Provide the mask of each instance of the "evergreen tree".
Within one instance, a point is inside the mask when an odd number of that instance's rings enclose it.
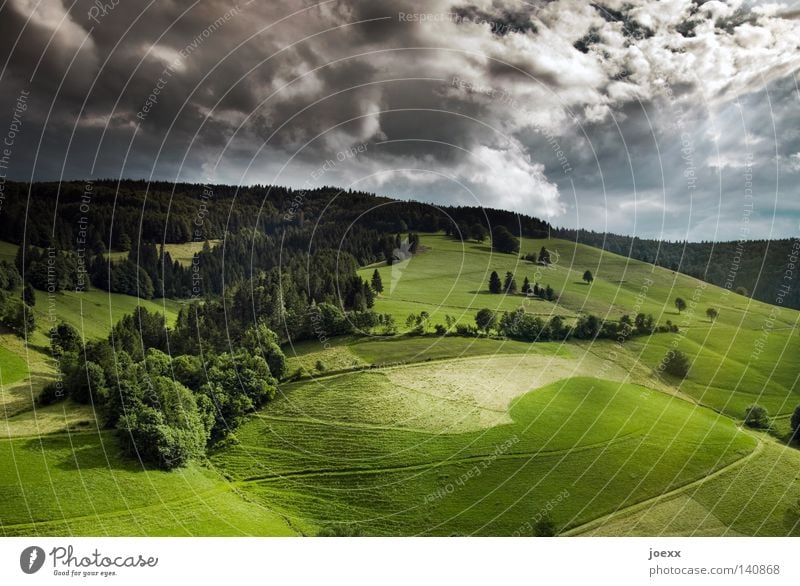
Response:
[[[502,292],[502,284],[496,271],[493,271],[490,276],[489,283],[489,291],[496,294]]]
[[[23,300],[26,305],[30,307],[34,307],[36,302],[35,299],[35,295],[34,290],[30,283],[26,283],[23,289]]]
[[[381,277],[379,271],[375,269],[372,276],[371,282],[373,290],[377,293],[383,292],[383,286]]]
[[[549,265],[551,261],[550,260],[550,255],[548,250],[543,246],[542,246],[539,253],[538,258],[540,264]]]
[[[513,273],[507,271],[503,285],[503,289],[507,294],[513,294],[517,292],[517,287],[515,279]]]
[[[521,289],[521,293],[525,295],[529,295],[530,292],[531,294],[531,286],[528,278],[527,275],[524,279],[523,284]]]

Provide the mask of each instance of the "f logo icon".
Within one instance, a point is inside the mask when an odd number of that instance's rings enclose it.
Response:
[[[20,566],[23,572],[27,574],[33,574],[40,570],[45,561],[45,553],[43,549],[37,546],[30,546],[23,550],[20,556]]]

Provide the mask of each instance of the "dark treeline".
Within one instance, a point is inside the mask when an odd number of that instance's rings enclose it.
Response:
[[[365,193],[326,187],[306,191],[259,185],[245,187],[159,182],[98,180],[87,182],[39,183],[7,183],[2,215],[4,240],[40,249],[26,248],[26,279],[40,289],[44,283],[43,260],[48,248],[54,249],[60,285],[67,288],[89,284],[116,292],[146,296],[188,297],[220,293],[224,286],[294,262],[306,263],[320,251],[332,250],[350,255],[360,265],[397,257],[398,235],[437,231],[479,241],[490,238],[494,249],[516,253],[519,237],[561,237],[679,271],[766,302],[800,308],[800,289],[784,278],[799,249],[795,240],[706,243],[665,242],[579,230],[551,229],[549,223],[509,211],[465,206],[436,206],[420,202],[400,201]],[[163,243],[201,242],[224,238],[225,247],[210,247],[198,254],[192,267],[183,267],[160,249]],[[130,252],[129,258],[111,263],[102,255],[109,250]]]
[[[356,276],[356,267],[375,262],[401,260],[417,252],[420,240],[417,231],[456,231],[459,225],[486,226],[529,236],[542,236],[549,227],[546,223],[506,211],[467,207],[440,208],[419,202],[403,202],[359,192],[344,192],[328,187],[307,191],[255,185],[238,190],[233,186],[106,181],[41,183],[8,183],[4,223],[11,227],[2,237],[21,246],[16,265],[26,280],[39,289],[53,291],[94,287],[144,298],[158,297],[181,298],[219,296],[229,286],[249,280],[280,282],[291,306],[296,295],[304,303],[336,303],[345,311],[367,309],[371,304],[371,289]],[[188,267],[172,259],[164,243],[206,242]],[[106,252],[128,252],[125,258],[109,261]],[[225,239],[222,246],[211,246],[214,239]]]
[[[583,230],[553,229],[552,236],[579,242],[635,259],[680,272],[764,302],[800,309],[800,288],[797,284],[797,271],[800,242],[794,239],[740,241],[720,242],[675,242],[652,240]]]
[[[394,200],[364,192],[342,191],[332,187],[301,191],[281,187],[256,185],[238,188],[234,186],[159,182],[98,180],[90,182],[34,183],[6,183],[6,203],[2,211],[7,228],[2,238],[17,244],[24,244],[73,250],[80,239],[87,248],[126,251],[141,243],[180,243],[222,238],[248,228],[283,238],[283,228],[297,228],[286,233],[283,245],[290,246],[299,239],[303,246],[314,245],[339,249],[341,238],[360,240],[360,235],[351,233],[365,229],[378,234],[416,232],[457,231],[459,226],[505,227],[513,234],[530,237],[543,237],[550,227],[545,221],[507,211],[477,207],[437,206],[419,202]],[[382,252],[372,239],[356,247],[355,257],[364,262]],[[307,237],[312,229],[315,237]]]

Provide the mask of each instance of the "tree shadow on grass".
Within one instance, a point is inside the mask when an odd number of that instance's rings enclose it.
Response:
[[[132,472],[143,472],[156,469],[155,466],[144,466],[136,458],[124,455],[119,441],[114,432],[110,430],[96,430],[92,433],[83,433],[57,434],[27,440],[23,445],[25,449],[43,455],[46,459],[47,465],[66,471],[81,471],[102,469]]]

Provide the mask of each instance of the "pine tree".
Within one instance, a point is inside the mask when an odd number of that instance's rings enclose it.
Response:
[[[528,295],[531,291],[531,286],[528,277],[525,277],[523,283],[521,290],[521,294]]]
[[[23,300],[26,305],[32,307],[36,304],[34,290],[30,283],[26,283],[23,289]]]
[[[383,292],[383,286],[381,277],[379,271],[375,269],[372,276],[371,282],[372,288],[375,292],[379,294],[379,293]]]
[[[503,290],[507,293],[511,294],[516,293],[517,287],[514,276],[510,271],[506,273],[505,279],[503,285]]]
[[[493,271],[490,276],[489,283],[489,292],[497,294],[502,291],[502,284],[496,271]]]
[[[546,265],[550,265],[550,255],[548,250],[543,246],[542,246],[538,256],[540,263]]]

